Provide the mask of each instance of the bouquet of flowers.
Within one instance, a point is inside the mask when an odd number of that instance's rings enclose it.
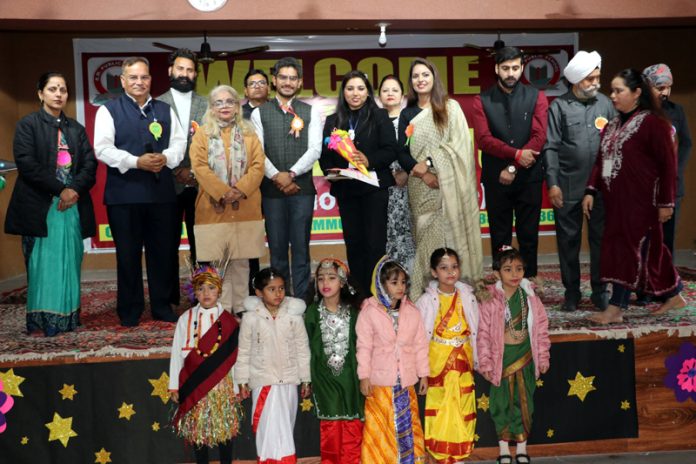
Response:
[[[358,151],[349,135],[348,131],[338,129],[334,128],[331,133],[330,136],[325,139],[325,143],[329,149],[331,149],[337,152],[353,166],[363,174],[368,175],[368,171],[364,165],[353,160],[353,157]]]

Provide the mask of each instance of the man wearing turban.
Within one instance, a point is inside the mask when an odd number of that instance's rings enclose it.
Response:
[[[565,298],[562,307],[564,311],[575,311],[581,298],[579,253],[581,246],[583,220],[582,201],[587,181],[598,151],[601,131],[606,123],[617,115],[609,98],[598,92],[600,87],[601,56],[596,52],[579,51],[569,62],[564,71],[564,76],[572,86],[567,93],[555,99],[551,104],[548,113],[547,141],[542,152],[542,159],[545,167],[548,196],[554,207],[557,243],[562,281],[565,288]],[[588,238],[590,247],[592,303],[602,310],[606,309],[609,297],[606,287],[600,280],[600,250],[604,221],[602,199],[597,195],[592,216],[588,223]]]
[[[678,164],[677,169],[678,180],[677,185],[676,204],[674,214],[671,219],[663,224],[663,241],[674,255],[674,239],[681,201],[684,196],[684,176],[686,164],[690,154],[692,143],[684,110],[682,106],[669,100],[673,83],[673,78],[671,70],[666,64],[661,63],[646,67],[643,73],[654,92],[662,100],[662,108],[670,119],[673,127],[673,133],[676,138]]]

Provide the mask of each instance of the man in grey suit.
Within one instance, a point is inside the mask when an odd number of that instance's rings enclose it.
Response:
[[[207,99],[197,94],[193,91],[197,74],[197,57],[191,50],[182,48],[175,51],[170,55],[168,72],[170,81],[170,90],[157,98],[170,105],[178,118],[182,126],[188,133],[187,145],[183,160],[177,168],[173,170],[177,199],[177,219],[179,226],[177,230],[176,247],[173,251],[174,266],[178,269],[175,274],[177,281],[171,297],[171,304],[179,305],[179,272],[178,248],[180,244],[181,230],[180,224],[185,221],[192,262],[196,263],[196,254],[194,230],[195,216],[195,201],[198,193],[197,184],[192,172],[189,154],[189,150],[192,137],[197,127],[201,123],[207,107]]]
[[[547,137],[542,157],[545,168],[548,194],[555,210],[556,234],[562,281],[565,288],[565,298],[562,307],[563,311],[575,311],[581,298],[579,254],[581,246],[583,215],[581,204],[587,181],[598,151],[601,131],[606,123],[615,116],[616,112],[611,102],[605,95],[598,93],[600,86],[601,56],[596,52],[579,51],[564,69],[564,75],[572,87],[567,93],[555,99],[549,107]],[[605,284],[600,281],[600,250],[604,220],[604,213],[601,198],[597,194],[592,216],[588,223],[588,236],[590,248],[592,303],[603,311],[608,304],[608,295]]]

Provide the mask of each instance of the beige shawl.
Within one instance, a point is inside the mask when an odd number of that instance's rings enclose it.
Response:
[[[482,274],[482,246],[480,232],[480,218],[476,172],[471,134],[460,106],[455,100],[450,99],[447,104],[448,124],[444,132],[440,132],[434,122],[431,109],[422,110],[411,122],[414,130],[410,143],[411,154],[416,161],[423,161],[429,156],[433,161],[440,188],[431,190],[421,179],[411,177],[408,185],[411,210],[413,218],[416,253],[410,296],[414,300],[421,295],[430,277],[430,256],[435,249],[446,246],[456,250],[460,257],[461,278],[473,283],[480,279]]]

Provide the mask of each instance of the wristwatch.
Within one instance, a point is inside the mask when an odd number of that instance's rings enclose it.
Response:
[[[435,169],[433,161],[431,157],[427,157],[425,161],[426,166],[431,169]]]
[[[508,168],[507,169],[508,173],[515,175],[517,171],[517,169],[515,165],[510,165],[506,167]]]

